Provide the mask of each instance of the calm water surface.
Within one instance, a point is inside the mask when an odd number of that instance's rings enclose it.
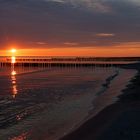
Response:
[[[120,85],[125,84],[133,75],[134,77],[135,72],[131,70],[124,70],[116,68],[52,68],[48,68],[18,67],[14,68],[6,67],[2,67],[0,70],[0,140],[54,140],[59,138],[66,134],[81,124],[88,116],[92,115],[91,110],[97,109],[94,103],[99,98],[105,94],[111,85],[112,82],[117,81],[114,89],[110,90],[112,91],[118,89],[119,89]],[[120,84],[118,81],[121,81]]]

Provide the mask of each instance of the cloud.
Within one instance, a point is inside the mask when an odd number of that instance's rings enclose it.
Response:
[[[48,43],[44,42],[36,42],[36,44],[41,45],[46,45]]]
[[[58,2],[56,3],[67,4],[71,5],[75,8],[78,8],[90,11],[92,11],[104,13],[108,13],[112,11],[111,7],[104,2],[102,1],[104,0],[46,0],[44,1]]]
[[[137,7],[139,5],[140,7],[140,0],[128,0],[129,2],[136,5]]]
[[[95,35],[98,37],[111,37],[115,36],[115,34],[109,33],[99,33]]]
[[[79,45],[79,43],[73,42],[65,42],[64,45],[73,46]]]
[[[65,3],[65,1],[63,0],[43,0],[47,2],[49,1],[52,2]]]
[[[140,32],[139,28],[140,23],[140,19],[139,12],[140,14],[140,9],[138,5],[140,2],[139,0],[26,0],[22,1],[12,0],[2,0],[0,6],[0,44],[5,44],[2,42],[19,42],[27,44],[28,47],[35,45],[35,47],[60,47],[84,47],[88,46],[92,47],[97,46],[114,46],[117,44],[121,44],[124,42],[140,42]],[[27,43],[31,41],[34,43]]]

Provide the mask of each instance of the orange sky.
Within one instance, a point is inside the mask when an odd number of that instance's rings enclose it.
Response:
[[[77,47],[57,48],[53,48],[43,49],[45,48],[39,49],[20,49],[20,47],[13,47],[18,50],[17,51],[15,54],[17,56],[85,56],[102,57],[111,57],[128,56],[132,57],[133,56],[140,56],[140,51],[139,42],[138,44],[130,43],[125,43],[120,46],[108,47]],[[3,56],[11,56],[12,54],[10,50],[11,50],[13,46],[11,47],[7,47],[7,49],[3,50],[0,51],[0,55]]]

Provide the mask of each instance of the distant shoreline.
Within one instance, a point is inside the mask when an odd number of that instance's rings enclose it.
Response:
[[[128,117],[131,121],[139,119],[140,113],[139,108],[140,110],[140,94],[139,96],[140,89],[139,85],[140,81],[140,63],[137,63],[133,64],[129,64],[121,67],[121,68],[128,69],[134,69],[138,70],[138,74],[132,79],[126,89],[123,90],[123,94],[118,97],[119,99],[117,102],[107,107],[97,114],[97,115],[90,119],[81,126],[81,127],[67,135],[60,139],[63,140],[104,140],[108,139],[110,140],[114,140],[113,137],[117,138],[117,140],[123,140],[126,135],[126,133],[128,138],[129,136],[128,132],[127,134],[126,132],[126,129],[122,130],[122,129],[118,127],[122,125],[122,124],[127,127],[127,124],[129,127],[129,121],[124,124],[123,123],[125,122],[121,121],[118,121],[119,118],[120,120],[125,118],[127,121]],[[135,115],[136,118],[135,118],[131,116],[132,112],[136,112],[134,113],[138,115]],[[139,120],[138,124],[140,127],[140,122]],[[124,116],[124,114],[127,114],[127,116]],[[118,131],[114,131],[114,130],[118,130]],[[134,122],[132,123],[137,123],[135,122]],[[119,131],[120,129],[120,132],[117,132]]]

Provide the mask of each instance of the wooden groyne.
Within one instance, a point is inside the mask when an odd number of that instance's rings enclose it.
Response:
[[[41,56],[37,57],[37,56],[32,57],[24,56],[17,56],[19,57],[15,57],[15,66],[36,66],[47,67],[56,66],[62,67],[71,66],[76,67],[83,66],[87,67],[92,66],[99,66],[103,67],[118,66],[133,63],[139,61],[140,61],[140,58],[138,57],[132,57],[134,58],[126,57],[124,58],[120,57],[118,58],[114,57],[106,58],[100,57],[102,58],[90,57],[45,57]],[[0,57],[0,66],[10,66],[12,62],[12,57]]]

